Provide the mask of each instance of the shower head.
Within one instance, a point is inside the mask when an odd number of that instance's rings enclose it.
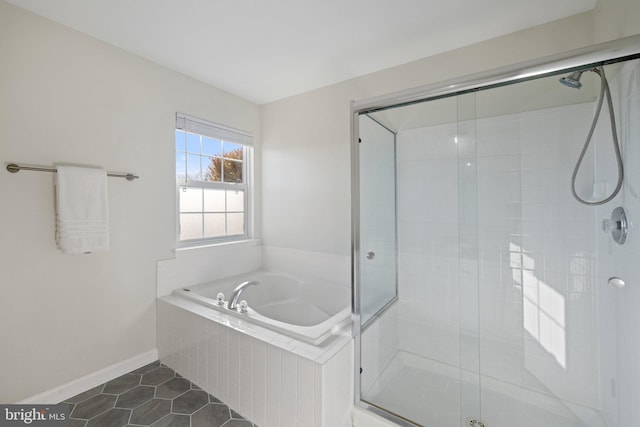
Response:
[[[581,76],[583,73],[583,71],[578,71],[571,73],[569,76],[563,77],[559,79],[560,83],[567,86],[571,88],[579,89],[582,87],[582,83],[580,81]]]

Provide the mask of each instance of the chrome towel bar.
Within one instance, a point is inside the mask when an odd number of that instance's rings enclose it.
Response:
[[[14,163],[11,163],[6,166],[7,171],[12,173],[16,173],[22,170],[57,173],[57,171],[55,168],[51,168],[35,166],[30,166],[18,165]],[[139,176],[129,173],[117,173],[107,172],[107,176],[112,177],[119,177],[127,179],[128,181],[132,181],[139,178]]]

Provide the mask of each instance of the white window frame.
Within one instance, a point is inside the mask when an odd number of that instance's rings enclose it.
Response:
[[[242,183],[230,183],[199,180],[191,180],[187,178],[181,182],[175,179],[176,187],[176,198],[175,202],[176,212],[175,230],[176,234],[176,244],[178,249],[201,246],[207,246],[232,242],[248,241],[253,235],[253,196],[253,135],[247,132],[181,113],[176,113],[176,124],[175,129],[213,138],[226,142],[243,145],[243,152]],[[244,201],[244,233],[230,236],[208,237],[180,240],[180,191],[182,187],[193,188],[234,190],[243,191]],[[175,145],[175,131],[174,132],[174,157],[177,152]],[[174,177],[177,175],[174,161]]]

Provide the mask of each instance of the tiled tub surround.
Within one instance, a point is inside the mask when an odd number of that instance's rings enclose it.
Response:
[[[245,419],[215,397],[205,392],[188,380],[178,375],[171,369],[156,361],[70,398],[63,402],[69,405],[70,427],[122,427],[126,426],[183,427],[255,427],[251,422]]]
[[[224,402],[261,427],[350,427],[353,396],[353,343],[348,329],[329,339],[321,346],[314,346],[291,338],[285,335],[208,308],[194,302],[173,296],[159,298],[157,305],[159,355],[162,362]]]

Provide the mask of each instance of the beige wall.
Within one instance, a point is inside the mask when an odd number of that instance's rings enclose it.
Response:
[[[594,41],[599,42],[607,41],[633,35],[640,34],[640,1],[636,0],[599,0],[593,12],[594,16]]]
[[[0,402],[15,402],[156,348],[155,325],[156,261],[172,257],[175,238],[174,128],[176,110],[254,132],[259,140],[259,108],[255,105],[171,71],[0,1],[0,170],[0,192],[2,196],[0,254],[0,314]],[[110,229],[111,249],[107,252],[78,256],[61,255],[54,242],[54,197],[51,173],[22,172],[13,175],[3,170],[6,162],[45,165],[66,162],[101,166],[109,170],[137,172],[141,178],[133,182],[115,178],[109,178]]]
[[[268,104],[262,106],[263,134],[263,217],[262,217],[264,245],[347,255],[350,249],[349,105],[351,101],[376,96],[457,77],[640,33],[640,3],[636,0],[600,0],[594,11],[585,13],[399,66]],[[297,220],[291,222],[289,214]]]
[[[263,134],[262,190],[263,198],[263,240],[265,245],[348,255],[350,250],[350,155],[349,146],[351,101],[427,84],[585,46],[592,44],[593,13],[585,13],[568,18],[354,79],[262,106]]]

